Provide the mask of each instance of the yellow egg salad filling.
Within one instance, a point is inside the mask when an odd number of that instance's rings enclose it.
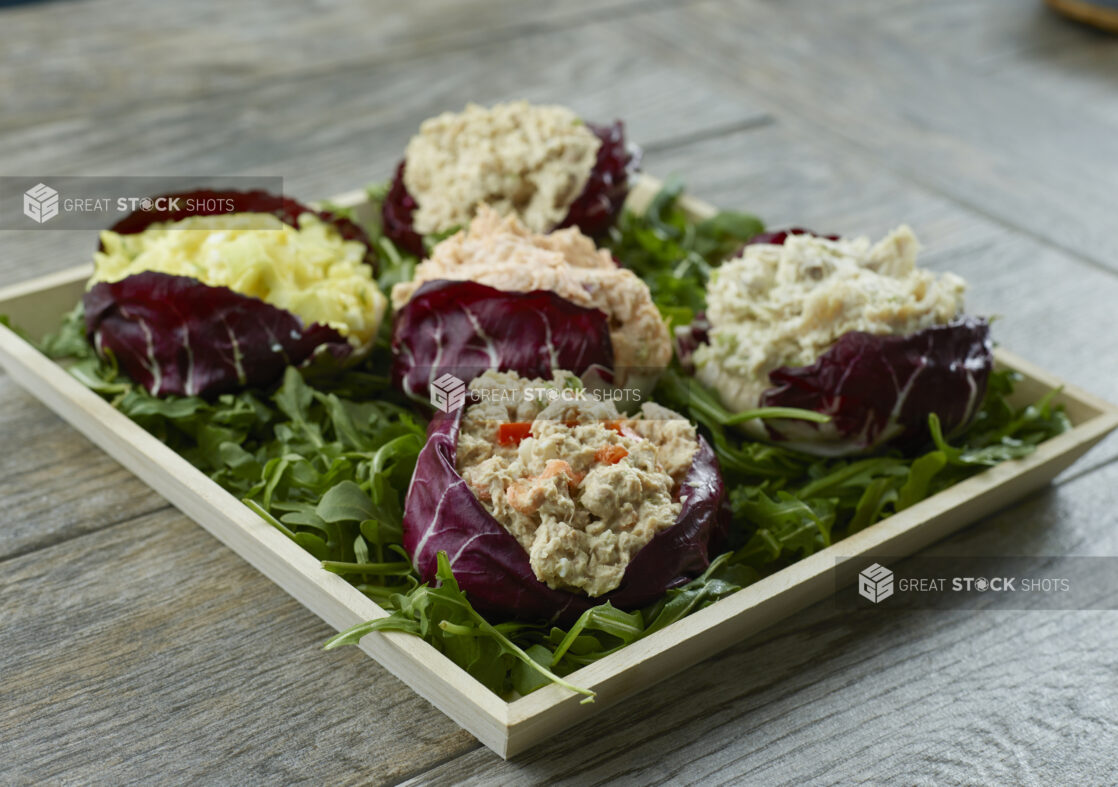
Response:
[[[136,234],[101,233],[102,250],[95,254],[95,271],[89,285],[115,281],[146,271],[191,277],[209,286],[224,287],[293,313],[306,324],[323,323],[335,329],[360,351],[371,347],[385,312],[386,300],[374,280],[372,268],[363,262],[366,249],[362,243],[343,239],[334,227],[308,212],[300,216],[298,228],[286,224],[268,214],[242,213],[216,216],[194,216],[179,221],[155,224]]]

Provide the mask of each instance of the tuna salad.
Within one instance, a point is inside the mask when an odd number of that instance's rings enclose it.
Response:
[[[479,204],[487,204],[503,215],[516,215],[532,230],[543,233],[559,223],[588,180],[602,142],[569,108],[551,105],[534,105],[521,101],[487,108],[471,103],[460,113],[447,112],[425,121],[407,146],[404,183],[418,204],[413,219],[416,231],[426,235],[468,224]]]
[[[552,589],[582,591],[594,598],[618,587],[633,556],[658,533],[674,526],[683,506],[676,492],[699,447],[694,426],[672,410],[647,402],[638,417],[622,419],[612,402],[581,397],[568,372],[556,372],[551,380],[521,378],[516,374],[489,371],[469,384],[476,401],[463,414],[458,444],[457,470],[486,510],[512,534],[528,554],[535,577]]]
[[[862,332],[877,336],[906,336],[933,326],[949,324],[962,311],[965,282],[952,273],[937,275],[915,265],[919,244],[911,229],[903,225],[874,245],[865,237],[835,240],[806,233],[781,235],[782,243],[747,244],[740,256],[727,262],[713,272],[707,290],[708,340],[693,352],[697,378],[718,392],[726,407],[737,412],[758,406],[764,392],[773,386],[769,375],[778,368],[809,365],[849,332]]]
[[[468,227],[433,247],[430,258],[419,265],[412,281],[395,285],[392,291],[393,308],[399,312],[425,283],[442,280],[472,281],[510,292],[549,291],[578,306],[600,310],[608,317],[614,367],[620,381],[630,376],[630,372],[655,372],[665,367],[671,359],[672,349],[669,331],[652,300],[648,287],[635,273],[617,266],[608,251],[601,250],[575,227],[546,234],[534,233],[513,216],[504,217],[483,205]]]
[[[481,205],[488,205],[500,214],[517,216],[531,231],[546,232],[561,226],[579,226],[590,235],[603,235],[615,218],[626,196],[630,171],[636,167],[636,155],[626,148],[621,122],[608,126],[590,126],[565,107],[516,101],[487,108],[471,103],[462,112],[447,112],[426,120],[409,143],[383,207],[383,226],[388,237],[408,251],[423,256],[423,236],[440,235],[468,224]]]

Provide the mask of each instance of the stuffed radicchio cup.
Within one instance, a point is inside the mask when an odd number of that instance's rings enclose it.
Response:
[[[574,227],[547,234],[532,233],[513,216],[503,217],[483,205],[468,227],[436,245],[429,259],[417,266],[413,280],[394,286],[391,300],[396,313],[392,338],[394,383],[407,395],[425,401],[432,383],[448,374],[467,382],[488,368],[534,377],[549,376],[555,368],[582,374],[593,366],[604,371],[602,378],[616,385],[643,390],[649,389],[672,356],[671,336],[644,282],[631,271],[617,266],[610,255]]]
[[[465,404],[436,414],[428,429],[428,440],[420,454],[405,503],[403,544],[423,581],[434,581],[439,551],[446,553],[458,584],[482,614],[568,624],[589,607],[606,602],[623,609],[642,607],[706,569],[712,548],[725,534],[724,488],[713,451],[688,421],[668,409],[647,403],[638,417],[624,419],[609,401],[584,400],[572,374],[558,371],[548,380],[489,371],[473,382]]]
[[[424,122],[409,144],[381,208],[384,233],[400,247],[417,256],[425,256],[423,235],[441,235],[469,223],[479,206],[486,203],[503,215],[515,215],[534,232],[547,232],[557,228],[577,227],[592,238],[604,235],[615,221],[629,191],[629,179],[639,166],[639,152],[626,147],[622,122],[601,126],[587,124],[565,107],[519,101],[486,108],[471,104],[459,113],[445,113]]]
[[[154,395],[214,395],[248,386],[266,386],[280,377],[287,365],[301,365],[320,357],[337,363],[362,356],[372,347],[387,304],[374,279],[373,253],[364,232],[351,222],[327,212],[316,212],[291,199],[260,192],[199,191],[168,196],[155,204],[175,207],[164,211],[143,210],[133,213],[102,234],[94,272],[82,301],[88,339],[102,358],[111,354],[126,374]]]
[[[784,419],[754,423],[755,436],[773,439],[805,452],[826,456],[868,452],[889,443],[905,450],[927,442],[929,414],[936,414],[947,435],[966,426],[979,409],[994,360],[987,321],[963,314],[964,280],[950,273],[936,275],[915,265],[919,245],[910,228],[902,226],[874,246],[865,238],[846,240],[795,229],[756,239],[711,275],[704,319],[677,336],[682,361],[693,366],[697,379],[717,391],[726,407],[733,411],[772,406],[796,407],[830,415],[831,421],[822,424]]]

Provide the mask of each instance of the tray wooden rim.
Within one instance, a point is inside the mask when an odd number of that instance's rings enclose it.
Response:
[[[554,685],[509,702],[500,699],[426,642],[403,633],[379,633],[365,637],[359,647],[499,755],[507,758],[618,701],[817,601],[833,590],[831,573],[837,561],[873,551],[908,555],[1048,481],[1118,425],[1118,407],[1061,380],[1006,350],[997,350],[998,364],[1019,370],[1031,384],[1062,389],[1061,399],[1073,410],[1073,429],[1043,444],[1030,457],[991,468],[788,567],[569,676],[570,681],[599,693],[593,705],[580,704],[581,697]],[[34,395],[216,537],[337,630],[388,613],[339,577],[322,569],[317,561],[177,454],[111,406],[5,326],[0,326],[0,364]],[[86,264],[0,289],[0,308],[74,288],[89,278],[92,265]],[[647,202],[660,186],[656,180],[644,175],[630,199],[637,205]],[[362,190],[332,198],[332,204],[360,207],[367,199]],[[697,218],[712,214],[714,207],[686,196],[684,207]]]

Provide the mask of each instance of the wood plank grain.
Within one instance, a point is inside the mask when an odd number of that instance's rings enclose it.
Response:
[[[245,95],[222,96],[139,110],[124,116],[112,112],[0,134],[0,172],[56,174],[258,174],[283,176],[287,192],[310,200],[387,179],[422,119],[472,100],[484,103],[513,98],[567,103],[589,119],[624,118],[633,141],[662,147],[699,132],[753,125],[766,117],[746,100],[725,100],[697,71],[655,61],[640,48],[622,42],[627,20],[580,30],[562,30],[504,43],[500,46],[439,54],[418,62],[388,62],[296,81],[275,80]],[[1,231],[0,282],[11,283],[84,262],[96,244],[96,233],[45,228]]]
[[[5,562],[0,581],[4,647],[0,649],[0,783],[104,782],[251,783],[263,782],[372,783],[392,781],[451,755],[477,747],[476,741],[355,648],[323,653],[320,645],[333,633],[325,624],[176,511],[167,509]]]
[[[1091,107],[1093,112],[1114,124],[1118,124],[1118,103],[1115,99],[1115,74],[1118,70],[1118,49],[1114,45],[1113,36],[1107,36],[1079,26],[1074,26],[1080,36],[1088,39],[1075,46],[1040,51],[1029,57],[1023,57],[1008,64],[998,63],[990,68],[1000,80],[1014,84],[1026,84],[1052,98],[1050,106],[1067,112],[1069,119],[1074,118],[1075,107]]]
[[[0,459],[0,497],[7,511],[0,537],[0,561],[167,507],[167,503],[130,473],[105,456],[103,452],[50,412],[5,374],[0,373],[0,399],[5,403],[0,415],[0,432],[9,448]]]
[[[1085,48],[1106,48],[1107,37],[1057,17],[1040,2],[1023,3],[1019,0],[939,0],[935,4],[916,0],[856,0],[822,8],[817,0],[790,0],[785,5],[790,11],[805,14],[824,12],[830,18],[838,18],[847,24],[901,41],[921,57],[929,57],[965,67],[977,73],[1009,73],[1034,59]]]
[[[456,779],[678,780],[830,781],[872,778],[930,782],[1113,781],[1100,752],[1114,751],[1114,626],[1102,613],[927,614],[903,620],[844,620],[816,611],[614,711],[520,765],[495,767],[487,753],[473,753],[423,775],[425,780]],[[186,522],[167,526],[163,511],[144,521],[149,548],[114,564],[126,547],[108,543],[124,525],[37,553],[92,560],[77,586],[66,571],[19,558],[20,588],[41,594],[42,604],[22,609],[18,655],[29,662],[17,685],[33,687],[14,703],[4,698],[0,759],[6,779],[35,776],[149,778],[157,766],[185,781],[398,779],[468,747],[442,717],[397,684],[376,707],[352,688],[354,674],[388,677],[356,652],[342,669],[328,669],[316,647],[325,628]],[[914,125],[921,144],[898,144],[894,131],[864,143],[877,98],[858,97],[852,108],[867,118],[813,117],[813,131],[856,139],[845,146],[823,146],[802,167],[790,159],[805,147],[741,146],[735,159],[716,158],[719,147],[663,149],[648,166],[677,159],[701,195],[749,202],[765,215],[879,232],[903,213],[930,243],[933,262],[965,270],[990,308],[1006,304],[1006,344],[1097,392],[1115,399],[1113,371],[1087,329],[1110,324],[1111,288],[1048,246],[1020,239],[936,196],[936,190],[966,204],[1000,200],[998,170],[1059,126],[1028,127],[990,162],[982,146],[1002,145],[1007,125],[978,116],[974,128],[993,128],[997,137],[951,141],[956,129],[928,122],[924,112],[942,111],[951,80],[934,66],[932,107],[912,110],[919,94],[884,119]],[[359,184],[369,178],[353,163],[367,155],[383,173],[417,120],[442,106],[418,106],[430,94],[444,102],[488,77],[505,53],[446,56],[412,81],[394,71],[363,67],[342,86],[363,93],[383,79],[403,83],[399,91],[376,85],[378,103],[343,93],[306,101],[300,90],[333,81],[295,78],[260,102],[250,93],[205,115],[205,102],[142,108],[114,125],[66,119],[4,142],[0,170],[25,161],[116,171],[137,152],[136,172],[201,162],[212,171],[265,170],[275,162],[311,197]],[[1114,465],[1105,465],[968,533],[992,534],[990,548],[1006,550],[1023,543],[1057,552],[1095,543],[1113,528]],[[713,112],[693,128],[737,121],[701,106],[723,89],[686,63],[688,90],[673,86],[657,105],[654,79],[641,83],[634,72],[650,66],[671,79],[675,53],[629,51],[630,65],[599,93],[603,109],[625,100],[629,82],[639,82],[630,106],[648,102],[662,115],[697,95],[687,112]],[[677,29],[695,48],[713,46],[710,57],[758,67],[758,80],[774,72],[764,50],[796,40],[796,30],[735,4],[755,32]],[[489,95],[507,95],[534,79],[542,96],[568,100],[627,61],[531,64],[531,47],[512,47],[519,70]],[[27,233],[28,242],[5,236],[7,282],[71,265],[90,248],[89,238],[56,244],[65,233]],[[209,72],[201,64],[181,96],[240,90],[265,66],[232,51]],[[800,102],[845,99],[859,87],[819,80],[798,90],[788,105],[760,92],[762,108],[800,112]],[[899,178],[857,175],[877,159],[851,153],[893,144],[887,164],[931,187],[912,190]],[[828,52],[827,32],[850,33],[818,4],[803,40]],[[569,37],[573,51],[609,50],[629,25],[608,25],[605,37]],[[154,558],[160,573],[122,591],[104,582]],[[1042,201],[1024,224],[1028,232],[1044,234],[1065,216],[1041,215]],[[128,594],[164,600],[168,583],[186,590],[155,609],[131,607]],[[10,594],[5,587],[3,673],[8,678]],[[1011,165],[1004,178],[1026,203],[1039,187],[1022,186]],[[310,697],[293,688],[309,674],[328,683]],[[904,60],[900,52],[868,57],[873,67],[886,68]],[[176,545],[188,532],[208,542],[209,552]],[[1085,201],[1094,191],[1070,189],[1068,211]],[[1061,236],[1056,241],[1097,258],[1093,236],[1080,248]],[[1106,227],[1092,214],[1066,233]],[[401,100],[411,107],[388,124],[378,122]],[[925,75],[881,81],[923,88]],[[57,653],[42,647],[61,633],[71,637]],[[119,644],[154,641],[155,656]],[[1011,84],[1013,94],[1044,97],[1046,92]],[[753,155],[790,157],[768,168]],[[183,568],[210,559],[196,580]],[[217,594],[245,590],[235,607]],[[1071,83],[1098,74],[1092,60]],[[221,615],[234,615],[235,626],[210,626]],[[997,204],[999,223],[1017,206]],[[958,172],[973,155],[980,172]],[[260,708],[260,693],[277,695],[274,704]],[[853,69],[841,63],[835,80],[848,79]],[[646,128],[671,139],[667,123]],[[252,618],[251,636],[242,636],[243,615]],[[733,92],[716,110],[739,106]],[[1089,136],[1080,129],[1068,141],[1077,145]],[[396,759],[400,768],[380,772],[379,765]],[[64,75],[53,97],[69,94]],[[876,84],[872,66],[860,90]],[[561,52],[543,46],[541,61]],[[31,697],[36,713],[18,710]],[[186,597],[202,597],[199,612]],[[160,681],[172,672],[182,683]]]
[[[0,94],[5,97],[0,129],[37,125],[98,114],[127,115],[152,106],[257,89],[271,81],[286,81],[376,62],[391,62],[431,56],[451,50],[487,45],[551,29],[593,25],[663,5],[666,0],[573,0],[560,4],[537,0],[424,0],[423,4],[389,2],[349,3],[290,0],[230,4],[214,1],[155,4],[134,0],[101,0],[0,8]]]
[[[1023,87],[1042,97],[1045,104],[1037,110],[1067,112],[1067,118],[1075,117],[1076,108],[1087,107],[1112,121],[1118,120],[1114,73],[1118,72],[1118,52],[1112,36],[1066,20],[1039,2],[1026,5],[1017,0],[941,0],[935,3],[882,0],[861,0],[836,6],[832,12],[856,26],[870,30],[912,50],[921,58],[949,63],[963,75],[980,79],[993,90],[1001,83]],[[815,0],[804,0],[805,10],[809,13]]]
[[[824,2],[792,7],[760,0],[719,0],[645,14],[632,20],[631,33],[647,43],[650,51],[686,63],[701,63],[727,77],[726,90],[767,102],[772,113],[798,116],[819,135],[839,137],[907,177],[1021,233],[1046,240],[1110,270],[1118,270],[1118,238],[1112,230],[1114,195],[1118,189],[1118,122],[1089,105],[1068,102],[1047,90],[980,77],[916,50],[902,38],[894,38],[826,13]]]
[[[893,615],[883,609],[852,612],[823,603],[613,709],[515,761],[502,763],[486,750],[472,751],[425,773],[408,783],[560,782],[564,783],[809,784],[868,783],[946,784],[999,783],[1104,783],[1113,779],[1112,760],[1102,753],[1118,750],[1118,730],[1111,721],[1118,696],[1112,653],[1118,642],[1118,631],[1108,611],[917,611]],[[941,554],[1118,554],[1118,518],[1098,522],[1099,506],[1113,507],[1118,463],[1065,483],[966,530],[933,550]]]

